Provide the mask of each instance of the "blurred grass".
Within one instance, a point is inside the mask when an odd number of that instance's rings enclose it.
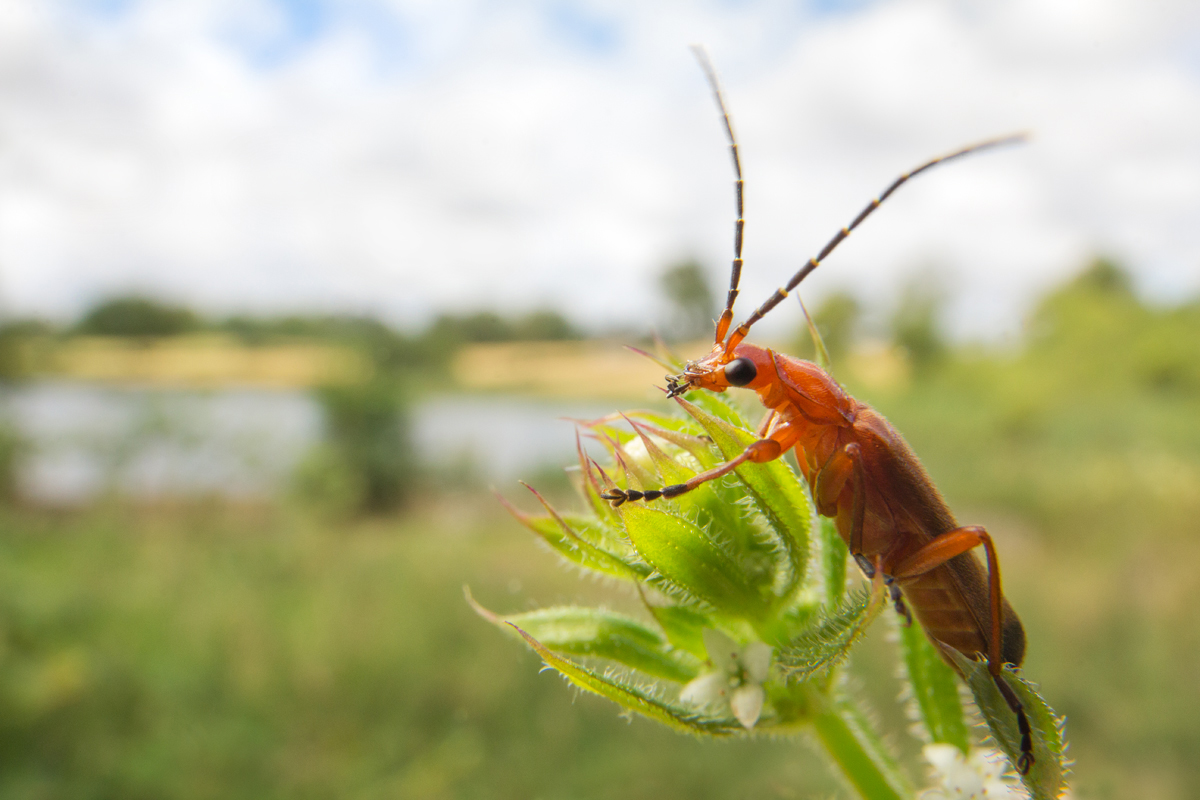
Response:
[[[359,352],[344,345],[309,342],[249,346],[227,334],[197,333],[142,341],[126,337],[79,336],[60,341],[47,336],[24,339],[18,351],[21,372],[32,375],[47,375],[75,380],[199,389],[220,388],[233,385],[273,388],[297,388],[360,383],[370,378],[374,367]]]
[[[497,608],[523,608],[528,597],[551,603],[578,594],[577,580],[554,566],[492,502],[461,498],[396,519],[330,527],[282,510],[199,505],[141,511],[116,507],[70,516],[6,512],[0,518],[0,612],[3,648],[0,664],[0,796],[103,798],[297,797],[648,798],[723,796],[794,797],[797,786],[823,792],[832,789],[821,767],[793,743],[699,743],[639,720],[624,721],[595,697],[576,697],[529,653],[478,620],[462,600],[463,582]]]

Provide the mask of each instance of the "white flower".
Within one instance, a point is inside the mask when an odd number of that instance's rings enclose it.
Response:
[[[945,744],[930,744],[923,748],[924,756],[933,768],[938,785],[921,793],[922,800],[987,800],[1011,798],[1015,800],[1026,796],[1017,784],[1003,778],[1004,766],[1003,756],[995,749],[974,749],[967,759],[956,746]]]
[[[768,676],[773,648],[762,642],[752,642],[740,650],[736,643],[725,634],[714,629],[705,629],[702,633],[704,644],[714,670],[700,675],[685,686],[680,695],[681,702],[694,706],[723,708],[727,706],[746,729],[752,729],[760,717],[765,698],[762,684]]]

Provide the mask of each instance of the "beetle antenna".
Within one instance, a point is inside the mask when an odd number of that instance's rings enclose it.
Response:
[[[791,291],[823,262],[836,247],[898,188],[912,178],[937,165],[974,153],[998,147],[1025,142],[1028,137],[1024,132],[981,142],[933,159],[898,177],[877,197],[873,199],[854,219],[848,226],[841,229],[829,240],[816,257],[810,258],[785,286],[780,288],[734,331],[726,346],[726,352],[731,352],[744,338],[751,326],[761,319],[788,296]]]
[[[734,304],[739,293],[739,285],[743,263],[742,254],[744,219],[744,185],[738,145],[717,75],[706,50],[702,45],[693,45],[691,49],[705,74],[724,122],[724,128],[730,148],[735,174],[736,203],[737,217],[735,225],[734,258],[732,263],[730,283],[725,306],[716,326],[715,343],[723,342],[732,322]]]

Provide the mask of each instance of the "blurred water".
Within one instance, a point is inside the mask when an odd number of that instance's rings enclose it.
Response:
[[[32,500],[53,504],[77,504],[107,491],[141,497],[215,494],[236,498],[262,497],[281,490],[300,458],[321,438],[322,424],[320,406],[305,392],[235,389],[192,391],[103,386],[70,382],[45,382],[17,388],[4,395],[7,415],[28,447],[20,462],[20,491]],[[604,405],[471,396],[444,396],[425,399],[411,410],[412,433],[420,458],[431,465],[468,465],[474,474],[499,484],[547,465],[571,463],[574,452],[572,425],[561,417],[592,418],[614,410]]]
[[[412,412],[412,432],[419,455],[426,463],[446,465],[467,462],[483,477],[493,482],[510,481],[549,465],[567,465],[576,461],[574,426],[570,419],[593,419],[617,410],[612,404],[544,401],[527,398],[466,395],[451,395],[429,399],[417,405]]]

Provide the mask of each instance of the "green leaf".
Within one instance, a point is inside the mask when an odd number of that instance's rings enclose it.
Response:
[[[665,344],[661,339],[657,339],[656,346],[657,353],[650,353],[640,348],[626,345],[625,349],[638,355],[642,356],[655,363],[669,374],[676,374],[682,367],[682,361],[667,349]]]
[[[663,702],[644,689],[614,677],[601,675],[590,669],[558,655],[523,630],[513,626],[531,648],[541,656],[545,663],[559,672],[572,683],[585,690],[609,699],[625,708],[682,732],[700,735],[725,736],[741,732],[743,727],[734,718],[712,718],[697,714],[688,709]]]
[[[522,524],[538,536],[565,559],[585,569],[625,580],[642,580],[650,574],[650,568],[631,559],[627,560],[589,541],[548,506],[549,513],[545,515],[532,515],[522,512],[501,496],[497,495],[502,505]]]
[[[819,544],[819,553],[822,584],[824,591],[826,604],[830,607],[836,607],[841,603],[846,591],[846,571],[849,552],[848,547],[838,531],[834,519],[819,516],[817,540]]]
[[[742,412],[729,400],[720,394],[703,390],[690,390],[685,396],[689,402],[701,407],[710,414],[739,428],[750,428]]]
[[[620,467],[630,488],[641,489],[658,488],[660,481],[653,471],[649,462],[644,463],[632,457],[621,442],[614,438],[602,434],[599,441],[610,451]],[[630,436],[631,440],[636,437]]]
[[[1027,774],[1021,777],[1033,800],[1056,800],[1064,790],[1067,767],[1065,756],[1066,745],[1063,733],[1063,719],[1057,716],[1032,685],[1015,674],[1010,666],[1005,665],[1002,678],[1015,693],[1022,704],[1031,727],[1034,763]],[[1015,766],[1020,754],[1020,736],[1017,719],[995,684],[985,661],[976,661],[951,649],[946,649],[965,678],[994,741]]]
[[[814,346],[815,358],[815,363],[825,372],[830,373],[830,357],[822,336],[801,298],[800,303],[804,316],[807,328]]]
[[[468,594],[468,600],[480,615],[499,626],[509,625],[526,632],[556,653],[572,656],[609,659],[652,676],[682,683],[695,678],[703,662],[688,652],[672,648],[662,635],[628,616],[601,609],[574,606],[558,607],[502,616],[494,614],[476,603]]]
[[[955,673],[929,641],[920,625],[900,625],[900,638],[904,669],[923,728],[931,742],[951,744],[959,749],[965,757],[969,752],[970,740]]]
[[[673,605],[657,606],[645,602],[646,607],[661,627],[670,643],[674,646],[690,653],[703,660],[707,657],[702,635],[703,629],[714,627],[714,623],[709,616],[686,606]]]
[[[718,460],[713,453],[710,441],[705,437],[697,436],[660,424],[649,425],[639,422],[640,427],[648,433],[671,443],[685,451],[697,460],[704,469],[717,465]],[[687,424],[682,417],[673,420],[676,427]],[[655,419],[656,424],[660,421]]]
[[[628,420],[636,433],[645,449],[650,460],[658,471],[661,481],[661,485],[671,485],[685,482],[695,475],[694,471],[687,469],[661,449],[648,434],[647,428],[631,420]]]
[[[684,359],[672,350],[656,332],[654,335],[655,347],[655,351],[659,358],[666,366],[670,367],[670,372],[677,373],[683,369],[684,365]]]
[[[762,464],[745,463],[734,470],[757,508],[765,517],[786,557],[788,573],[779,591],[780,597],[789,597],[805,575],[813,514],[807,492],[798,477],[782,459]],[[735,458],[757,439],[755,435],[702,410],[695,405],[679,399],[680,405],[701,424],[726,459]]]
[[[754,583],[741,569],[737,562],[712,540],[706,532],[689,520],[668,512],[653,510],[635,503],[627,503],[619,509],[629,537],[641,558],[671,584],[723,613],[757,618],[764,611],[764,604]]]
[[[902,800],[913,797],[913,791],[866,716],[848,697],[841,695],[831,700],[829,704],[812,722],[818,740],[839,767],[845,779],[867,800]]]
[[[576,434],[576,445],[582,479],[579,487],[582,492],[585,501],[599,520],[617,526],[620,522],[618,515],[608,502],[601,497],[604,492],[596,465],[584,450],[578,428]]]
[[[853,644],[864,635],[867,628],[882,607],[881,594],[877,592],[856,591],[833,613],[820,616],[810,627],[778,651],[776,661],[790,679],[803,681],[827,671],[847,657]]]
[[[773,583],[774,558],[771,545],[760,528],[753,521],[753,516],[743,501],[745,497],[744,489],[732,479],[721,479],[707,482],[695,489],[670,501],[678,511],[708,531],[715,532],[730,553],[737,553],[743,569],[756,575],[758,582]]]

